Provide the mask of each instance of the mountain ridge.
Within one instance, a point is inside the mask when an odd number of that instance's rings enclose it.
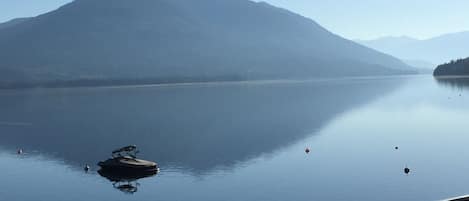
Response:
[[[14,26],[21,23],[26,21],[30,19],[29,17],[24,17],[26,18],[15,18],[11,20],[1,23],[0,24],[0,29],[9,27]]]
[[[403,60],[415,60],[431,64],[434,69],[436,65],[448,62],[456,58],[465,58],[469,53],[465,45],[469,43],[469,31],[463,31],[461,32],[451,33],[445,34],[431,38],[421,40],[417,39],[409,40],[402,40],[402,37],[390,37],[380,38],[373,40],[358,40],[356,41],[368,47],[387,53]],[[403,37],[407,39],[411,37]]]

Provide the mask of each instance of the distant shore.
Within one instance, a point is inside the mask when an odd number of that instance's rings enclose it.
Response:
[[[105,88],[138,87],[161,86],[175,86],[196,85],[219,84],[240,84],[244,83],[248,84],[259,83],[257,84],[280,83],[292,83],[313,82],[317,82],[339,80],[367,80],[391,78],[421,76],[428,76],[425,74],[413,74],[409,75],[395,75],[373,76],[359,76],[337,77],[318,78],[288,79],[243,79],[221,80],[189,80],[174,82],[176,81],[160,81],[142,80],[138,81],[132,80],[88,80],[66,81],[62,81],[39,83],[0,83],[0,90],[10,90],[33,89],[75,88]]]

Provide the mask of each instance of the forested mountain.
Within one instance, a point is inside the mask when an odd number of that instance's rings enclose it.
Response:
[[[0,29],[0,82],[9,85],[16,83],[38,83],[80,80],[147,80],[151,82],[172,82],[196,80],[227,80],[272,79],[378,75],[413,73],[413,69],[397,59],[340,37],[331,33],[312,20],[283,9],[266,4],[243,0],[77,0],[52,12],[5,26]]]
[[[435,77],[436,76],[469,76],[469,58],[465,58],[467,59],[461,59],[454,61],[438,66],[434,72]]]

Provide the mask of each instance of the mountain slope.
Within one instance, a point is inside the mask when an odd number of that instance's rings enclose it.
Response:
[[[77,0],[52,12],[28,20],[19,24],[0,29],[0,53],[3,57],[0,63],[0,79],[4,82],[44,82],[58,80],[97,79],[144,79],[148,78],[171,79],[179,77],[209,79],[228,77],[232,79],[297,78],[326,76],[380,75],[413,72],[411,68],[396,59],[330,33],[313,21],[283,9],[277,8],[264,3],[257,3],[246,0],[135,0]]]
[[[456,33],[448,34],[425,40],[419,40],[406,37],[387,37],[369,41],[356,41],[364,45],[372,48],[392,55],[404,60],[415,60],[434,64],[433,67],[437,64],[445,63],[455,58],[463,58],[469,55],[469,50],[466,45],[469,44],[469,32]]]

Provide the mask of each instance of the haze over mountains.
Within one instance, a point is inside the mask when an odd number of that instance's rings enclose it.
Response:
[[[386,37],[374,40],[366,41],[362,41],[358,40],[357,42],[377,50],[390,54],[399,58],[414,66],[428,65],[426,66],[434,69],[437,65],[449,62],[449,61],[469,56],[469,50],[467,46],[469,43],[469,31],[467,32],[463,32],[448,34],[433,38],[424,40],[420,40],[408,37]]]
[[[263,3],[258,3],[246,0],[140,0],[136,1],[124,0],[77,0],[52,12],[33,18],[12,21],[7,24],[0,25],[0,83],[5,84],[79,80],[128,80],[151,79],[155,81],[171,82],[197,80],[231,80],[276,79],[351,76],[380,75],[414,73],[413,69],[396,58],[379,52],[332,34],[313,21],[291,12]]]

